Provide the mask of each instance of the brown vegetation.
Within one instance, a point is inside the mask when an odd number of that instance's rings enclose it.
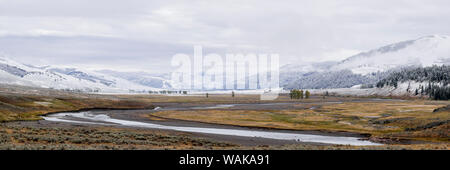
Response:
[[[0,150],[14,149],[23,150],[88,150],[92,149],[99,150],[111,150],[130,149],[134,150],[151,149],[224,149],[237,147],[236,145],[219,142],[215,142],[205,139],[192,137],[182,134],[176,134],[165,132],[139,129],[124,129],[105,127],[88,128],[84,127],[74,128],[24,127],[0,124]]]

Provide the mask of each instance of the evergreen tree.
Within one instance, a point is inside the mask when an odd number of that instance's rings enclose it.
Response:
[[[423,95],[424,91],[424,89],[422,85],[419,85],[420,93],[421,97]]]
[[[428,95],[429,98],[435,100],[449,100],[450,96],[450,86],[449,88],[450,80],[450,75],[449,77],[450,70],[450,66],[444,66],[446,65],[439,66],[433,65],[435,66],[420,68],[422,67],[410,68],[406,68],[400,71],[392,73],[387,77],[381,80],[377,83],[377,87],[381,88],[385,86],[392,86],[397,88],[399,83],[403,83],[409,81],[413,81],[422,83],[427,81],[428,85],[425,86],[421,85],[416,89],[414,94],[417,95],[419,94],[419,89],[421,96]],[[408,84],[407,92],[410,92],[411,88],[410,84]]]
[[[307,91],[305,93],[305,98],[308,99],[309,99],[310,95],[310,93],[311,92]]]

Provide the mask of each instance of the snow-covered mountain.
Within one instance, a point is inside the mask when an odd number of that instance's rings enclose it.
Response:
[[[305,63],[300,65],[298,64],[290,64],[284,65],[281,67],[280,68],[280,72],[283,73],[302,73],[317,72],[321,72],[328,71],[330,67],[331,67],[339,63],[340,62],[332,61],[325,61],[327,62],[309,63]]]
[[[450,36],[438,35],[432,35],[413,40],[405,41],[389,45],[370,51],[361,53],[344,60],[331,68],[333,70],[345,70],[343,69],[351,70],[353,73],[365,75],[376,72],[382,72],[394,68],[409,66],[420,66],[425,67],[435,65],[446,65],[450,64]]]
[[[50,67],[52,66],[42,67],[38,67],[22,64],[11,59],[3,57],[0,57],[0,84],[12,84],[17,85],[38,87],[59,89],[75,91],[111,93],[127,93],[131,91],[135,92],[139,91],[158,90],[158,88],[137,84],[124,79],[96,72],[74,68]]]
[[[392,72],[407,67],[413,66],[450,65],[450,37],[441,35],[425,36],[418,39],[405,41],[389,45],[352,56],[343,61],[337,62],[303,63],[303,65],[290,64],[280,67],[280,86],[288,89],[293,88],[314,88],[318,89],[323,88],[347,88],[362,84],[369,85],[375,84],[380,80],[388,76]],[[114,92],[126,93],[130,91],[144,91],[166,89],[172,89],[173,83],[170,79],[170,74],[154,74],[143,72],[124,72],[108,70],[97,71],[93,71],[76,68],[71,68],[52,66],[38,67],[17,62],[13,60],[0,56],[0,84],[11,84],[59,89],[93,92],[115,93]]]
[[[415,66],[426,67],[434,65],[450,65],[450,37],[443,35],[433,35],[411,40],[405,41],[389,45],[352,56],[340,62],[332,63],[333,62],[316,63],[313,65],[302,66],[298,65],[288,65],[280,68],[280,80],[281,86],[289,89],[292,88],[348,88],[355,85],[366,84],[374,84],[378,81],[388,76],[392,72],[407,67]]]
[[[97,71],[97,72],[116,77],[121,78],[140,85],[151,87],[164,89],[168,89],[172,88],[172,84],[170,80],[170,74],[155,74],[144,72],[123,72],[108,70],[99,70],[101,71]]]

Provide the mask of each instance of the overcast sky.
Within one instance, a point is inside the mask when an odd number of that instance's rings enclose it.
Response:
[[[223,55],[227,53],[279,53],[283,64],[297,62],[315,62],[344,59],[359,52],[368,50],[392,43],[434,34],[450,35],[450,1],[446,0],[296,0],[185,0],[181,1],[163,0],[35,0],[0,0],[0,55],[5,55],[22,62],[38,65],[66,65],[81,66],[92,69],[139,70],[154,72],[168,71],[171,57],[177,53],[193,54],[193,45],[202,45],[205,53],[213,52]]]

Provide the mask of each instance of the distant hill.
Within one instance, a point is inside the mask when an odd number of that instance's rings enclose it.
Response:
[[[293,64],[285,65],[280,68],[280,86],[286,89],[315,89],[348,88],[360,85],[363,87],[373,87],[381,81],[385,85],[393,85],[391,73],[398,72],[408,68],[413,68],[430,67],[433,65],[450,65],[450,37],[442,35],[434,35],[396,43],[358,54],[339,62],[329,62]],[[11,59],[0,56],[0,84],[12,84],[37,87],[60,89],[72,91],[116,93],[139,92],[151,91],[165,89],[171,89],[173,85],[171,80],[170,73],[162,74],[152,74],[144,72],[121,72],[117,70],[111,70],[93,71],[75,67],[71,68],[56,66],[37,67],[32,65],[19,63]],[[421,75],[415,78],[407,77],[411,75],[406,75],[405,80],[418,81],[426,76]],[[241,79],[238,83],[246,82]]]
[[[356,85],[364,84],[369,85],[373,85],[383,78],[387,76],[390,72],[383,72],[373,73],[369,75],[365,75],[355,74],[348,70],[340,70],[338,71],[314,72],[303,74],[297,75],[296,80],[297,81],[293,81],[284,79],[282,81],[284,88],[291,89],[316,89],[339,88],[349,88]]]
[[[297,88],[309,88],[313,89],[328,88],[346,88],[362,84],[374,85],[382,79],[387,77],[391,73],[409,67],[428,67],[434,65],[450,65],[450,37],[443,35],[434,35],[396,43],[358,54],[350,57],[340,62],[332,63],[328,62],[322,63],[317,63],[312,66],[304,66],[291,64],[281,68],[280,73],[280,78],[281,86],[288,89]]]
[[[67,91],[86,92],[120,93],[135,92],[153,90],[158,90],[158,88],[143,85],[120,78],[92,71],[85,70],[77,68],[68,68],[48,66],[44,67],[37,67],[20,63],[5,57],[0,57],[0,84],[6,84],[26,86],[48,88],[58,89]]]
[[[434,65],[450,65],[450,37],[443,35],[433,35],[424,37],[414,40],[410,40],[388,45],[377,49],[364,52],[346,59],[331,68],[333,70],[342,70],[347,69],[356,74],[360,74],[364,75],[376,72],[381,72],[396,68],[410,66],[419,66],[426,67]]]

